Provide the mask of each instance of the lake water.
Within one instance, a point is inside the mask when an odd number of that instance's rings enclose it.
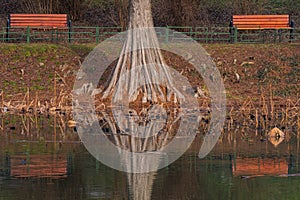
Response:
[[[112,169],[95,160],[87,151],[77,136],[76,130],[66,127],[60,118],[56,120],[43,118],[6,116],[2,122],[5,128],[0,133],[0,199],[81,199],[198,199],[210,200],[223,199],[279,199],[300,199],[300,164],[299,139],[296,132],[291,132],[290,136],[275,147],[267,138],[263,138],[250,129],[246,133],[237,128],[231,133],[225,133],[213,150],[205,159],[199,159],[197,155],[202,141],[201,136],[197,137],[189,150],[179,159],[169,166],[154,173],[144,174],[129,174]],[[53,125],[57,127],[54,132]]]

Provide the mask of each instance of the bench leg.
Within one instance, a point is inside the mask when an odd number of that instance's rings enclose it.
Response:
[[[6,42],[10,41],[9,40],[9,36],[10,26],[10,19],[9,17],[7,21],[6,32]]]
[[[294,39],[294,31],[293,27],[290,31],[289,42],[292,43]]]
[[[290,28],[291,26],[290,33],[290,37],[289,38],[290,42],[293,42],[294,38],[294,33],[295,23],[292,19],[290,22]]]

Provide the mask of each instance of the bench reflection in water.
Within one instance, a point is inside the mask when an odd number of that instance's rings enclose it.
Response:
[[[285,159],[277,158],[238,158],[234,161],[233,159],[232,167],[232,171],[234,176],[241,176],[245,178],[254,176],[277,176],[285,174],[288,174],[289,169],[288,164],[288,163]]]
[[[10,157],[10,176],[16,178],[51,178],[55,179],[62,178],[66,178],[69,173],[70,175],[70,158],[65,155],[29,155],[15,155]]]

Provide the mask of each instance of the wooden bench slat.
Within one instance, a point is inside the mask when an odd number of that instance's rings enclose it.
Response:
[[[11,26],[14,27],[28,27],[26,26],[35,27],[66,27],[65,25],[59,24],[46,24],[40,23],[37,23],[33,24],[15,24]]]
[[[46,16],[55,17],[67,17],[67,14],[10,14],[11,17],[48,17]]]
[[[28,24],[37,23],[41,23],[48,24],[46,23],[53,24],[66,24],[66,22],[62,21],[29,21],[31,22],[27,21],[28,22],[24,21],[13,21],[15,22],[11,22],[11,24],[20,24],[18,23],[23,24]]]
[[[61,17],[53,17],[49,16],[37,17],[33,17],[26,16],[22,17],[10,17],[11,20],[18,19],[60,19],[65,20],[68,18],[63,16]]]
[[[245,19],[258,18],[289,18],[289,15],[233,15],[233,19],[243,19],[247,18]]]
[[[277,27],[279,28],[269,27],[264,27],[256,28],[250,27],[252,28],[239,28],[239,30],[264,30],[269,29],[280,30],[284,29],[285,30],[289,28],[285,28],[279,27],[281,28]]]
[[[44,21],[40,21],[36,20],[32,21],[25,21],[20,20],[16,21],[12,21],[10,22],[11,24],[16,23],[29,23],[27,24],[34,23],[38,23],[36,22],[45,23],[60,23],[64,24],[67,22],[65,21],[54,21],[56,20],[50,21],[52,20]]]
[[[264,23],[287,23],[288,25],[289,21],[290,20],[242,20],[244,21],[239,20],[235,20],[234,23],[255,23],[259,22]]]
[[[282,20],[274,19],[256,19],[252,18],[254,19],[238,19],[234,20],[235,24],[237,22],[257,22],[255,21],[264,22],[289,22],[289,19],[280,19]]]
[[[273,26],[276,27],[274,26],[279,27],[277,26],[289,27],[289,25],[287,24],[237,24],[234,26],[249,26],[247,27],[256,26],[254,27],[261,26],[271,26],[269,27]]]
[[[57,20],[66,21],[67,18],[52,18],[48,17],[50,18],[11,18],[11,21],[16,21],[20,20],[24,21],[28,20],[27,21],[37,20],[44,21],[53,20]]]
[[[276,22],[236,22],[235,25],[255,25],[253,26],[258,25],[275,25],[273,26],[279,25],[284,26],[288,26],[288,23]]]
[[[276,27],[277,26],[273,27],[275,26],[255,26],[257,27],[251,26],[238,26],[237,28],[240,30],[252,30],[267,29],[292,29],[289,27],[284,27],[280,26]]]
[[[49,24],[37,23],[33,23],[31,24],[13,24],[12,27],[23,26],[21,27],[34,26],[56,26],[65,27],[65,25],[63,24],[56,24],[52,23],[54,24]]]
[[[286,29],[291,27],[276,26],[239,26],[236,28],[241,29],[242,28],[247,29],[245,28],[250,29],[260,29],[264,28],[277,29],[283,28]]]
[[[254,19],[259,19],[263,20],[270,19],[278,20],[289,19],[289,17],[263,17],[265,18],[257,17],[252,17],[246,18],[242,17],[244,18],[233,17],[234,20],[246,20],[251,19],[249,20]]]
[[[66,24],[66,22],[62,21],[13,21],[9,24],[13,25],[11,24],[19,24],[19,23],[23,24],[38,23],[46,23],[44,24],[49,23],[55,23],[62,24]]]
[[[27,26],[32,27],[53,27],[51,28],[58,27],[66,27],[58,24],[40,24],[36,23],[38,24],[24,25],[20,24],[22,25],[16,25],[12,27],[29,27]]]
[[[263,20],[261,21],[268,20],[278,21],[285,20],[289,20],[289,18],[233,18],[234,21],[240,21],[255,20]]]
[[[37,24],[41,24],[45,26],[51,25],[56,24],[54,25],[65,26],[68,24],[64,23],[57,23],[53,22],[49,23],[37,22],[33,22],[31,23],[11,23],[10,27],[11,25],[11,27],[16,26],[32,26]]]

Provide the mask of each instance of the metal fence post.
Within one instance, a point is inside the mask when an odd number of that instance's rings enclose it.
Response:
[[[100,41],[100,29],[97,25],[96,30],[96,43],[99,43]]]
[[[209,31],[207,26],[205,29],[205,42],[208,43],[209,41]]]
[[[235,26],[234,28],[234,43],[237,43],[238,41],[238,30]]]
[[[7,40],[5,38],[6,36],[5,37],[6,34],[6,33],[4,29],[2,28],[1,32],[2,30],[2,40],[3,42]]]
[[[27,34],[26,32],[27,43],[30,43],[30,28],[31,27],[27,26]]]
[[[51,32],[51,42],[54,42],[54,35],[53,37],[54,33],[54,29],[52,27]]]
[[[56,41],[58,44],[59,40],[59,33],[57,28],[55,29],[56,33]]]
[[[169,41],[169,28],[167,25],[166,29],[165,38],[165,42],[168,43]]]

